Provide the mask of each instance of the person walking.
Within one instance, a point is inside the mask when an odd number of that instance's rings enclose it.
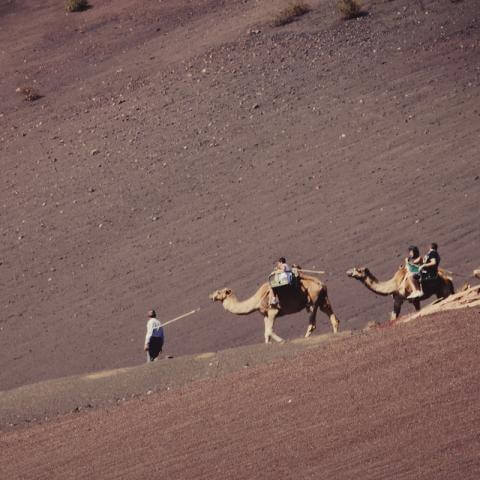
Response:
[[[164,330],[161,323],[157,318],[155,310],[150,310],[148,313],[147,331],[145,339],[145,344],[144,349],[147,353],[147,362],[151,362],[155,360],[162,351],[163,346],[164,342]]]

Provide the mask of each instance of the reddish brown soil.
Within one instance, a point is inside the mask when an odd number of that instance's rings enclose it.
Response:
[[[256,316],[236,318],[206,298],[213,289],[229,285],[242,297],[254,292],[280,254],[303,265],[325,269],[330,296],[343,328],[361,327],[369,320],[387,318],[392,301],[374,296],[344,274],[347,268],[364,263],[383,279],[397,268],[409,243],[439,242],[444,267],[466,274],[478,265],[480,184],[478,166],[479,135],[480,3],[476,0],[461,1],[405,0],[364,2],[370,15],[350,22],[339,22],[333,0],[311,2],[314,11],[286,27],[274,28],[267,23],[284,3],[228,0],[92,1],[93,8],[80,14],[65,14],[61,1],[8,0],[0,6],[0,165],[0,391],[49,378],[143,362],[144,312],[154,305],[164,320],[199,306],[202,312],[167,329],[167,352],[175,356],[260,342],[263,337],[262,319]],[[303,314],[280,320],[277,332],[288,338],[302,335],[307,324]],[[14,89],[32,86],[44,97],[27,103]],[[328,321],[322,318],[320,331],[328,331]]]
[[[0,461],[3,477],[13,480],[78,478],[135,479],[158,477],[173,479],[195,478],[200,479],[302,478],[323,479],[429,479],[433,480],[478,479],[480,474],[480,410],[478,400],[480,381],[478,362],[480,354],[480,309],[428,317],[405,324],[343,339],[267,366],[245,369],[222,378],[201,381],[182,388],[141,397],[120,406],[67,416],[47,423],[2,434],[0,441]],[[120,375],[111,379],[112,384],[123,382]]]

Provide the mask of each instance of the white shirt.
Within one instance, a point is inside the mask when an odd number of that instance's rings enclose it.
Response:
[[[145,341],[145,345],[148,345],[151,337],[164,337],[164,331],[161,322],[156,318],[149,318],[148,322],[147,323],[147,331]]]

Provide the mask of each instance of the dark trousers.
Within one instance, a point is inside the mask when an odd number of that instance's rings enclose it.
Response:
[[[164,338],[162,337],[151,337],[149,343],[149,345],[147,355],[147,361],[151,362],[155,360],[162,351],[163,344],[164,342]]]

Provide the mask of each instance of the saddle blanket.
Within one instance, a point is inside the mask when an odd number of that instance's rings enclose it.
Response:
[[[269,282],[271,287],[273,288],[277,288],[285,286],[290,285],[293,283],[293,276],[292,272],[273,272],[269,277]]]

